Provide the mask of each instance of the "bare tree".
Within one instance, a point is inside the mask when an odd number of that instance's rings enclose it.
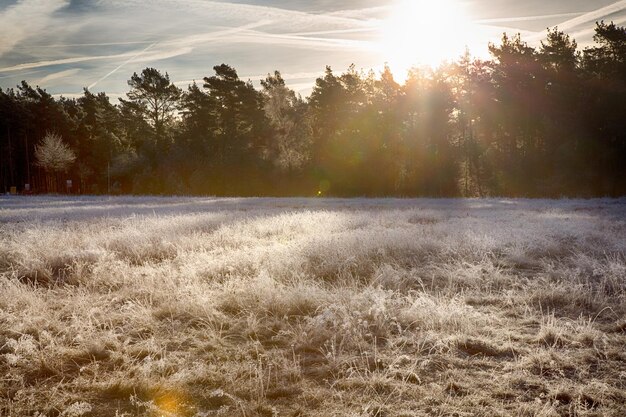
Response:
[[[47,133],[43,139],[35,147],[35,154],[37,165],[43,168],[47,174],[52,174],[54,179],[53,186],[50,188],[50,178],[48,182],[48,189],[52,188],[56,190],[56,180],[58,172],[65,171],[76,159],[75,153],[71,150],[69,146],[65,144],[59,135],[52,133]]]

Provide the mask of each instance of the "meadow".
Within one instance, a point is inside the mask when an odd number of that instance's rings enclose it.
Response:
[[[132,197],[32,197],[0,197],[0,416],[8,416],[432,416],[626,416],[626,199],[564,200],[467,199],[236,199]]]

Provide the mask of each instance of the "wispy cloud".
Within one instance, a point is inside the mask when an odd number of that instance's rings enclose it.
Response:
[[[394,7],[390,5],[385,6],[381,6],[356,9],[341,10],[339,11],[333,12],[326,14],[329,16],[339,17],[352,19],[367,20],[379,20]]]
[[[320,71],[310,72],[281,73],[281,77],[286,81],[301,80],[307,80],[314,79],[324,74],[320,69]],[[193,84],[194,82],[202,84],[203,77],[199,77],[198,79],[194,79],[180,80],[174,82],[174,84],[180,87],[184,87]],[[241,80],[246,80],[257,81],[265,79],[269,73],[264,74],[244,75],[240,75]]]
[[[281,73],[281,77],[285,80],[298,80],[305,79],[316,78],[324,74],[324,70],[308,72]],[[260,74],[256,75],[251,75],[243,76],[240,78],[247,79],[257,80],[265,79],[268,74]]]
[[[49,48],[69,48],[74,47],[107,46],[117,46],[130,45],[145,44],[156,43],[149,41],[127,41],[125,42],[113,42],[91,43],[75,43],[61,44],[39,45],[28,45],[29,49],[40,48],[48,49]]]
[[[301,36],[322,35],[338,34],[359,33],[364,33],[371,32],[380,31],[381,26],[373,26],[358,28],[341,29],[329,30],[316,31],[302,32],[293,32],[285,33],[285,35]]]
[[[308,93],[311,91],[315,83],[314,81],[310,81],[312,82],[294,83],[287,83],[287,86],[291,89],[297,93],[301,94]]]
[[[516,22],[536,21],[540,20],[561,18],[566,17],[579,16],[585,14],[585,12],[572,12],[568,13],[550,14],[528,16],[508,17],[475,20],[473,23],[478,24],[511,23]]]
[[[20,0],[15,5],[11,6],[0,13],[0,56],[10,51],[18,44],[31,36],[40,32],[48,27],[53,13],[68,4],[69,0]]]
[[[355,40],[340,38],[326,38],[320,37],[302,36],[290,34],[275,34],[256,31],[248,31],[232,37],[228,39],[228,43],[241,43],[271,45],[278,45],[302,48],[322,50],[334,50],[338,49],[349,50],[373,50],[375,46],[371,41]]]
[[[239,26],[220,30],[203,33],[199,33],[176,38],[161,42],[164,45],[183,45],[190,46],[210,42],[221,39],[230,38],[230,36],[243,32],[265,26],[273,22],[269,20],[263,20]]]
[[[90,84],[87,88],[91,89],[96,86],[99,82],[103,81],[129,63],[136,59],[141,55],[148,51],[151,48],[157,44],[155,42],[144,49],[138,52],[138,53],[122,63],[112,70],[97,80]]]
[[[572,19],[562,22],[558,25],[561,30],[567,30],[572,29],[587,23],[602,19],[612,14],[626,10],[626,0],[621,0],[609,5],[592,11]]]
[[[84,92],[78,93],[70,93],[66,92],[64,93],[60,93],[52,94],[53,97],[58,99],[58,98],[62,97],[66,98],[73,99],[79,98],[84,96]],[[107,92],[106,94],[109,98],[111,100],[115,100],[126,96],[126,93],[121,93]]]
[[[161,43],[164,46],[170,47],[147,54],[145,52],[153,47],[155,43],[140,51],[130,52],[108,55],[82,56],[52,60],[31,62],[0,68],[0,72],[5,72],[18,71],[36,68],[79,63],[100,60],[111,60],[129,58],[118,69],[130,62],[145,62],[154,61],[171,58],[189,53],[193,51],[193,45],[216,40],[228,35],[232,35],[240,31],[266,24],[266,22],[243,26],[239,28],[233,28],[201,34],[197,34],[168,40]]]
[[[45,87],[48,83],[52,81],[57,80],[76,75],[81,70],[78,68],[69,69],[49,74],[38,81],[38,85]]]
[[[531,43],[536,43],[546,38],[546,30],[538,31],[521,30],[507,26],[499,26],[493,24],[502,23],[511,23],[573,17],[554,25],[565,32],[570,31],[572,36],[576,39],[589,37],[594,31],[594,27],[589,24],[625,10],[626,10],[626,0],[622,0],[588,12],[573,12],[554,14],[547,14],[528,16],[505,17],[499,18],[474,20],[474,23],[484,27],[488,27],[501,32],[514,32],[522,34],[525,40]],[[618,24],[626,22],[626,18],[619,17],[613,20]],[[579,30],[572,32],[570,30],[580,28]]]
[[[14,78],[18,76],[23,76],[41,73],[43,71],[41,70],[33,70],[35,71],[31,71],[25,72],[21,74],[12,74],[4,75],[0,76],[0,79],[5,79]]]
[[[316,26],[322,27],[343,28],[367,25],[367,22],[348,16],[337,16],[330,13],[310,13],[256,4],[231,3],[223,1],[189,0],[154,0],[149,3],[150,7],[156,10],[169,11],[179,9],[191,14],[202,15],[215,21],[229,22],[234,20],[251,22],[266,21],[274,22],[283,29],[292,28],[304,29]],[[110,0],[109,5],[113,7],[126,8],[133,6],[138,9],[145,9],[147,3],[143,0]]]
[[[543,36],[543,32],[532,31],[528,30],[520,30],[522,29],[507,26],[491,25],[481,25],[481,27],[487,30],[487,32],[491,33],[494,35],[500,36],[503,33],[518,33],[526,39],[529,37],[533,37],[538,35]]]
[[[33,62],[15,65],[8,67],[0,68],[0,72],[22,71],[21,70],[37,68],[54,66],[79,63],[92,61],[118,59],[132,57],[136,55],[136,52],[129,52],[120,54],[76,57],[54,60]],[[135,59],[136,62],[146,62],[162,60],[190,53],[194,49],[191,47],[182,47],[182,48],[163,50],[144,55]]]
[[[585,39],[589,40],[595,32],[595,26],[593,27],[589,27],[572,33],[571,36],[575,39]],[[614,23],[619,25],[626,23],[626,16],[623,16],[611,19]],[[583,46],[585,44],[591,42],[583,42]]]
[[[17,71],[58,65],[73,64],[90,61],[121,58],[132,56],[132,53],[124,53],[121,54],[89,56],[85,56],[42,61],[30,62],[24,63],[2,68],[0,68],[0,72],[6,72]]]
[[[124,91],[129,74],[157,61],[158,67],[187,80],[197,76],[200,81],[214,65],[224,61],[234,66],[243,74],[259,74],[241,77],[257,81],[265,77],[264,72],[276,68],[282,70],[284,79],[303,89],[322,73],[324,66],[345,67],[352,62],[365,69],[384,63],[386,53],[381,46],[387,25],[386,19],[396,0],[365,1],[355,0],[335,0],[332,7],[336,11],[328,12],[330,0],[302,0],[292,3],[275,1],[271,4],[288,4],[288,8],[270,7],[265,0],[246,0],[246,4],[215,0],[95,0],[86,4],[79,14],[68,12],[69,0],[18,0],[0,12],[0,85],[12,83],[17,76],[30,76],[56,93],[61,89],[77,93],[85,86],[111,91]],[[475,6],[471,30],[457,35],[479,56],[487,55],[487,41],[496,41],[502,33],[520,32],[527,41],[535,44],[545,37],[545,31],[522,30],[514,26],[538,28],[534,22],[563,20],[558,27],[577,36],[591,37],[593,22],[609,16],[617,22],[622,18],[616,14],[626,8],[626,0],[619,1],[586,13],[576,10],[571,0],[553,0],[549,6],[536,1],[535,12],[524,15],[511,12],[513,0],[483,0],[479,2],[460,0],[468,9]],[[365,4],[379,6],[355,9],[355,5]],[[562,5],[561,11],[554,8],[555,4]],[[178,86],[191,81],[177,81]],[[491,15],[500,18],[480,19]],[[519,6],[516,10],[529,10]]]
[[[193,35],[163,42],[164,45],[187,45],[177,49],[177,54],[190,53],[193,49],[191,45],[213,41],[223,37],[232,35],[247,29],[259,27],[267,24],[271,22],[258,22],[254,24],[245,25],[237,28],[229,28],[224,30],[201,34]],[[164,51],[160,56],[156,55],[152,55],[147,57],[144,56],[147,51],[157,45],[157,43],[153,43],[130,58],[122,63],[102,77],[88,86],[88,89],[92,89],[100,82],[106,79],[131,62],[162,59],[174,56]]]
[[[626,0],[621,0],[606,6],[591,11],[583,14],[572,19],[565,20],[557,25],[560,30],[567,31],[571,31],[571,30],[579,27],[602,19],[613,14],[626,10]],[[542,31],[526,39],[531,42],[537,42],[545,37],[547,31]],[[592,33],[593,28],[586,27],[574,34],[576,37],[586,33]]]

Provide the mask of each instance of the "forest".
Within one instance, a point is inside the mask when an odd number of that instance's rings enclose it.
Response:
[[[340,74],[329,67],[316,81],[310,96],[304,99],[288,88],[279,71],[267,75],[258,89],[251,82],[240,79],[235,68],[225,64],[215,66],[213,74],[181,91],[170,79],[170,75],[151,67],[130,76],[126,97],[113,104],[105,92],[95,93],[87,90],[78,98],[55,98],[44,89],[23,82],[14,89],[0,89],[0,192],[37,193],[256,196],[474,197],[493,196],[522,197],[581,197],[626,195],[626,28],[613,23],[597,22],[593,45],[580,50],[575,40],[557,28],[549,29],[545,40],[536,48],[528,45],[520,36],[503,36],[499,44],[489,44],[489,60],[473,59],[469,53],[435,69],[415,68],[401,84],[387,66],[381,73],[360,71],[353,65]]]

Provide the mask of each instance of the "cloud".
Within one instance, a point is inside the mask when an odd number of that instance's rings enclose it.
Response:
[[[354,33],[364,33],[371,32],[380,31],[382,26],[370,26],[372,27],[354,28],[329,30],[301,32],[285,33],[288,35],[304,36],[317,35],[341,34]]]
[[[155,42],[144,49],[140,51],[135,55],[130,58],[119,65],[114,69],[103,76],[88,86],[87,89],[91,89],[94,87],[100,82],[112,75],[127,64],[131,62],[146,52],[154,46],[157,44]]]
[[[583,45],[592,43],[589,42],[592,38],[595,31],[595,26],[593,27],[587,28],[571,33],[571,37],[577,40],[582,39],[587,40],[587,42],[583,42]],[[626,16],[622,16],[614,19],[611,19],[614,23],[618,25],[626,23]]]
[[[285,80],[297,80],[315,78],[324,75],[324,70],[319,70],[321,71],[307,72],[281,73],[281,77]],[[258,74],[260,75],[243,76],[240,78],[245,79],[260,80],[266,78],[268,74]]]
[[[52,81],[72,76],[76,75],[81,70],[78,68],[72,68],[74,69],[69,69],[49,74],[38,81],[37,84],[43,87],[44,86],[51,81]]]
[[[11,83],[13,78],[41,71],[32,78],[46,81],[54,94],[61,90],[79,93],[84,86],[95,87],[110,91],[124,91],[128,74],[142,69],[142,65],[158,61],[161,68],[166,68],[174,80],[201,79],[213,65],[224,61],[236,66],[241,73],[258,74],[241,78],[257,81],[265,77],[265,71],[276,68],[284,71],[283,77],[301,88],[305,81],[314,79],[322,73],[324,66],[343,67],[352,62],[366,69],[385,61],[385,53],[379,44],[393,0],[70,0],[17,0],[14,4],[0,9],[0,38],[11,38],[9,44],[0,39],[1,83]],[[536,43],[545,37],[545,31],[530,31],[512,27],[517,25],[534,30],[542,29],[542,20],[562,21],[558,28],[586,36],[592,32],[592,22],[622,10],[626,7],[626,0],[586,13],[576,12],[575,5],[584,6],[586,0],[555,0],[548,5],[538,1],[529,6],[513,7],[514,0],[485,0],[481,2],[464,1],[489,20],[474,15],[471,31],[456,35],[479,55],[487,55],[487,41],[496,41],[503,32],[521,32],[526,42]],[[190,81],[177,81],[178,86]]]
[[[496,30],[497,28],[501,32],[512,32],[521,33],[524,38],[524,40],[532,44],[537,43],[542,40],[547,36],[546,30],[536,31],[521,30],[513,28],[493,25],[495,23],[509,23],[531,21],[547,19],[555,19],[561,17],[575,17],[563,21],[555,25],[562,31],[569,32],[574,39],[583,38],[590,40],[594,30],[589,24],[607,17],[613,14],[626,10],[626,0],[622,0],[588,12],[576,12],[528,16],[508,17],[477,20],[473,23]],[[626,18],[621,18],[614,19],[617,24],[625,22]],[[570,30],[580,28],[579,30],[572,32]]]
[[[287,83],[287,87],[288,87],[295,92],[300,94],[310,92],[314,86],[315,84],[315,79],[313,79],[309,82],[297,83]]]
[[[543,36],[543,32],[539,32],[526,30],[522,30],[518,28],[514,28],[506,26],[486,25],[480,25],[484,30],[485,28],[485,33],[489,33],[490,37],[503,35],[501,33],[509,33],[513,32],[517,34],[518,33],[527,40],[530,37],[534,37],[538,35]]]
[[[17,3],[4,10],[0,14],[0,56],[8,52],[12,51],[15,46],[24,40],[49,28],[49,24],[53,13],[69,4],[67,0],[22,0]]]
[[[609,5],[592,11],[575,18],[563,22],[558,25],[560,30],[564,30],[564,31],[575,28],[583,24],[596,21],[606,17],[612,14],[626,10],[626,0],[621,0]]]
[[[42,61],[20,64],[8,67],[0,68],[0,72],[8,72],[29,69],[53,66],[86,62],[90,61],[115,59],[133,57],[137,52],[130,52],[128,53],[110,55],[90,56],[75,57],[48,61]],[[194,49],[191,47],[182,47],[182,48],[163,50],[144,55],[134,60],[137,62],[149,62],[167,59],[190,53]]]
[[[573,12],[569,13],[550,14],[530,16],[509,17],[486,19],[476,20],[472,23],[479,24],[507,23],[510,22],[519,22],[534,21],[548,19],[567,17],[578,16],[585,14],[584,12]]]
[[[30,45],[31,48],[62,48],[79,47],[102,46],[114,46],[129,45],[146,44],[155,43],[148,41],[128,41],[124,42],[113,42],[91,43],[75,43],[61,44],[39,45]]]
[[[248,31],[229,38],[228,43],[241,43],[271,45],[278,45],[301,48],[321,50],[334,50],[338,49],[351,50],[374,50],[376,46],[373,42],[367,41],[338,38],[330,38],[301,36],[289,34],[275,34],[256,31]]]
[[[243,25],[237,27],[227,28],[222,30],[196,34],[186,36],[172,39],[171,40],[160,42],[164,45],[183,45],[187,46],[200,44],[226,38],[236,34],[270,24],[272,21],[266,20]]]
[[[63,93],[58,93],[52,94],[53,97],[57,99],[61,97],[67,98],[70,99],[76,99],[84,96],[84,92],[79,93],[75,93],[65,92]],[[107,97],[111,100],[115,100],[126,96],[126,93],[113,93],[110,92],[106,93]]]
[[[622,0],[583,14],[572,19],[566,20],[556,25],[561,30],[566,32],[576,28],[602,19],[613,14],[626,10],[626,0]],[[585,35],[593,32],[593,28],[586,27],[581,29],[577,32],[573,33],[575,37]],[[546,31],[540,31],[537,35],[531,36],[528,40],[532,42],[542,40],[546,35]]]
[[[259,22],[254,24],[246,25],[236,28],[230,28],[225,30],[189,36],[176,39],[168,42],[164,42],[164,44],[177,45],[188,45],[180,48],[174,54],[182,55],[193,51],[192,44],[203,43],[218,39],[221,37],[232,35],[240,31],[265,25],[270,22]],[[131,62],[139,62],[170,58],[177,55],[163,51],[160,55],[154,55],[145,56],[146,52],[158,43],[153,43],[133,56],[99,79],[88,86],[88,89],[92,89],[100,82],[104,80]]]
[[[199,53],[207,54],[207,45],[224,45],[223,49],[211,48],[212,53],[221,53],[230,45],[263,45],[275,48],[296,48],[302,50],[321,51],[368,50],[370,46],[368,42],[340,38],[342,34],[374,31],[373,24],[349,17],[305,12],[251,4],[237,4],[220,1],[188,0],[154,0],[150,2],[135,0],[110,0],[85,4],[79,15],[60,10],[68,5],[69,0],[23,0],[13,7],[5,10],[0,21],[20,22],[16,14],[22,15],[27,5],[42,16],[40,30],[34,31],[31,41],[20,45],[20,55],[15,54],[5,61],[0,73],[21,72],[42,68],[48,71],[57,66],[78,65],[83,69],[81,78],[73,81],[93,88],[109,78],[113,79],[117,72],[133,63],[151,62],[196,53],[188,58],[190,62],[199,62]],[[50,31],[50,36],[42,36],[40,32],[45,29]],[[97,74],[106,60],[107,69]],[[5,30],[8,35],[15,31],[14,27]],[[199,28],[216,29],[198,33]],[[267,26],[267,30],[259,31],[262,26]]]
[[[310,27],[338,28],[359,27],[369,24],[361,20],[345,16],[335,16],[331,14],[313,13],[252,4],[241,4],[218,1],[192,0],[153,0],[148,6],[154,11],[167,13],[173,10],[181,10],[188,14],[205,17],[214,21],[228,22],[237,21],[246,21],[250,22],[267,21],[275,22],[277,26],[283,29],[292,28],[300,30]],[[109,6],[120,8],[134,7],[145,11],[147,4],[144,0],[110,0]]]
[[[32,62],[24,63],[2,68],[0,68],[0,72],[4,72],[19,71],[29,69],[45,67],[57,65],[74,64],[89,61],[128,57],[132,55],[132,53],[125,53],[121,54],[92,56],[87,56],[67,58],[52,60]]]
[[[281,73],[282,78],[286,81],[299,80],[307,80],[314,79],[324,74],[323,70],[312,72],[307,72]],[[194,83],[195,82],[201,85],[203,82],[203,77],[199,77],[198,79],[192,79],[175,81],[174,84],[178,86],[183,86],[185,87]],[[263,80],[267,77],[268,73],[263,74],[247,75],[241,75],[239,79],[245,80],[249,80],[256,81]],[[270,73],[273,75],[273,72]]]
[[[382,17],[394,7],[388,5],[386,6],[379,6],[366,8],[342,10],[333,12],[327,14],[327,16],[341,17],[344,18],[364,20],[378,20]]]

